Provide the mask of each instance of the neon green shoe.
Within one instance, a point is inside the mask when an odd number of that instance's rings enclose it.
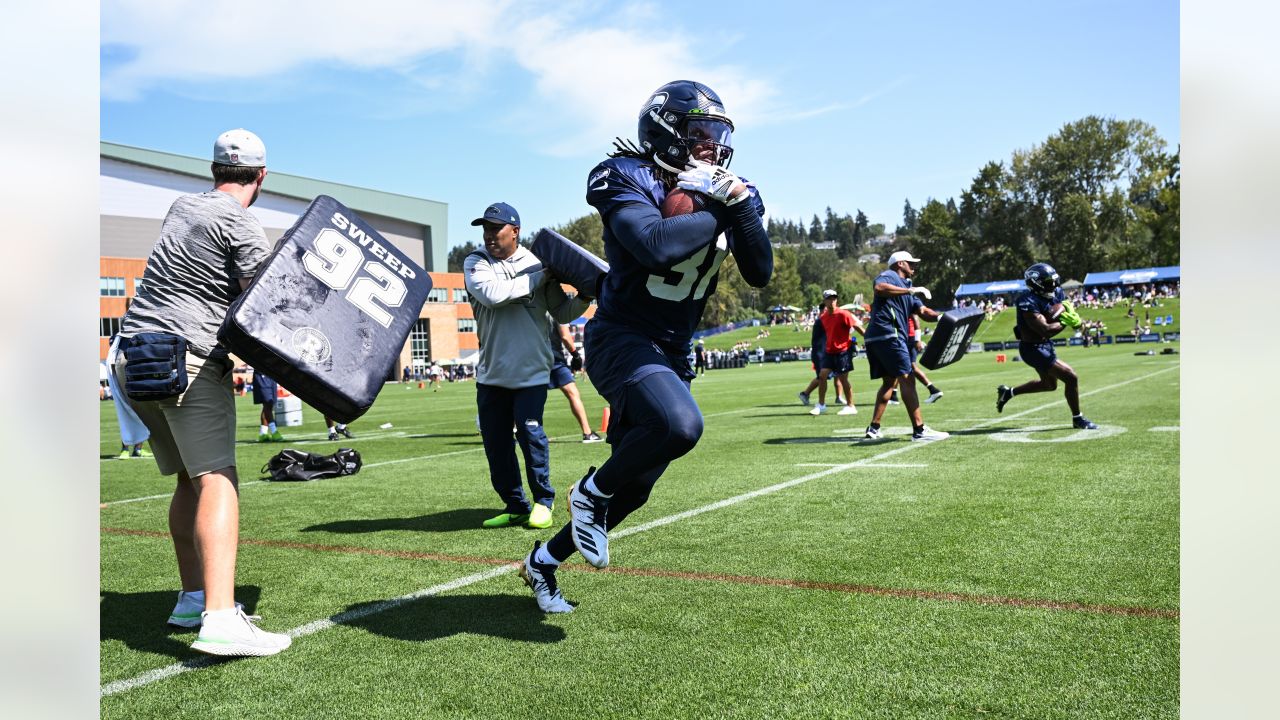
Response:
[[[153,458],[154,454],[144,448],[137,448],[131,455],[131,457],[136,458]]]
[[[529,514],[504,513],[484,521],[481,525],[485,528],[498,528],[525,525],[529,519]]]
[[[552,507],[548,507],[539,503],[535,503],[526,523],[527,527],[539,529],[544,529],[552,526]]]
[[[270,434],[264,433],[260,433],[257,438],[257,442],[262,443],[273,442]]]
[[[277,430],[270,434],[269,439],[270,442],[286,442],[286,438]]]
[[[130,450],[124,448],[117,457],[117,459],[124,460],[130,458]]]

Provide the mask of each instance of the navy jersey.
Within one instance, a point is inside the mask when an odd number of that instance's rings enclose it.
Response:
[[[716,290],[718,270],[726,255],[733,252],[743,277],[751,286],[764,287],[772,273],[772,248],[760,219],[766,210],[754,186],[748,183],[751,199],[729,206],[709,200],[703,210],[663,220],[659,208],[668,193],[650,161],[625,157],[608,159],[595,167],[589,175],[586,199],[602,216],[605,254],[610,267],[601,290],[596,319],[630,327],[682,354],[688,352],[692,335],[702,315],[708,297]]]
[[[905,294],[890,296],[875,296],[864,336],[864,344],[899,338],[905,343],[908,339],[907,318],[918,311],[924,304],[916,295]],[[894,270],[886,270],[875,278],[873,284],[887,283],[898,287],[907,288],[912,286],[911,280],[902,278]]]
[[[548,337],[553,365],[565,364],[565,350],[560,332],[560,324],[548,314],[546,317],[548,324]]]
[[[1015,332],[1016,337],[1025,342],[1038,343],[1049,342],[1049,340],[1041,337],[1037,331],[1033,330],[1030,321],[1030,316],[1036,314],[1042,314],[1047,322],[1052,322],[1050,308],[1055,304],[1063,302],[1065,295],[1063,288],[1055,288],[1052,298],[1046,298],[1032,291],[1025,291],[1015,298],[1015,305],[1017,313]]]
[[[820,355],[825,353],[826,340],[825,327],[819,317],[814,321],[811,339],[811,354]]]

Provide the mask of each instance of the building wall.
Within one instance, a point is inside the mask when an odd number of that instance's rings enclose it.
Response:
[[[117,257],[147,257],[159,233],[162,221],[174,201],[181,195],[209,191],[212,185],[211,177],[206,179],[103,157],[100,161],[100,255]],[[310,202],[271,193],[271,177],[269,173],[262,192],[249,210],[262,224],[270,241],[276,241],[308,207]],[[359,212],[359,216],[371,225],[390,242],[424,268],[428,267],[425,248],[430,234],[430,227],[376,214]]]

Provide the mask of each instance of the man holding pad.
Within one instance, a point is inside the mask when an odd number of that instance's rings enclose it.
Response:
[[[913,426],[912,440],[925,442],[945,439],[950,435],[924,426],[913,371],[913,360],[908,343],[912,341],[908,333],[907,319],[914,314],[935,323],[941,315],[925,306],[918,296],[931,299],[931,292],[926,287],[913,287],[911,279],[915,271],[913,264],[921,261],[906,251],[897,251],[889,257],[888,268],[876,278],[874,288],[875,296],[864,339],[872,379],[880,378],[882,383],[878,393],[872,421],[864,435],[869,439],[881,439],[880,421],[897,384]]]

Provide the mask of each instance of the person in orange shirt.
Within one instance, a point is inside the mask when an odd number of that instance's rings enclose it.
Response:
[[[853,401],[848,375],[852,368],[855,345],[851,336],[852,331],[864,333],[863,325],[849,312],[837,306],[838,294],[833,288],[823,291],[823,311],[819,318],[826,333],[826,345],[819,377],[819,401],[809,414],[816,416],[825,412],[825,400],[828,378],[833,376],[838,395],[842,392],[847,404],[839,411],[838,415],[853,415],[858,413]]]

